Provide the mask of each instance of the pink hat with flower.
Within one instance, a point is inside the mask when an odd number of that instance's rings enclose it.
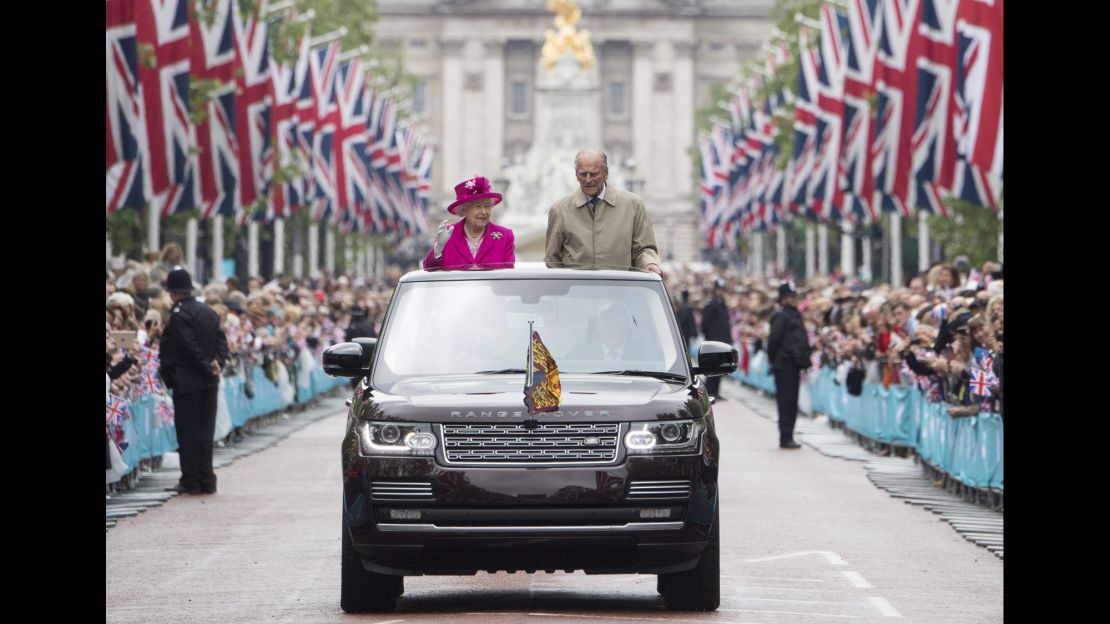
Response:
[[[465,181],[455,186],[456,198],[455,202],[449,205],[447,209],[451,214],[457,214],[454,209],[458,206],[465,203],[486,198],[495,198],[494,206],[502,201],[502,194],[491,191],[490,181],[486,178],[482,176],[476,176],[473,178]]]

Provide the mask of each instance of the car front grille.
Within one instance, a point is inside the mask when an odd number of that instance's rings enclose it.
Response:
[[[375,500],[431,500],[433,496],[432,486],[430,482],[407,482],[375,481],[371,484],[371,497]]]
[[[441,424],[441,435],[446,463],[454,464],[488,464],[503,465],[526,464],[611,464],[616,462],[622,426],[618,423],[568,423],[540,424],[529,430],[521,424],[470,424]]]
[[[684,499],[689,497],[691,492],[690,480],[670,480],[666,481],[631,481],[627,495],[629,499]]]

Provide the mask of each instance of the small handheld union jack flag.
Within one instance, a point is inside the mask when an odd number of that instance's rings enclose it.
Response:
[[[122,398],[115,395],[110,395],[109,400],[106,406],[106,424],[111,425],[121,424],[123,420],[130,418],[127,402]]]
[[[140,346],[140,357],[149,365],[160,365],[159,354],[157,350],[144,346]]]
[[[974,395],[986,397],[991,396],[992,389],[992,385],[986,373],[980,370],[972,374],[969,386]]]
[[[108,403],[106,405],[106,427],[110,438],[117,448],[121,453],[128,448],[129,443],[123,430],[123,421],[130,418],[129,410],[126,399],[110,394]]]
[[[141,371],[138,387],[139,396],[150,396],[160,394],[160,384],[155,370],[148,366]]]
[[[174,411],[172,403],[168,398],[162,396],[156,398],[156,413],[160,422],[164,425],[169,426],[174,425]]]

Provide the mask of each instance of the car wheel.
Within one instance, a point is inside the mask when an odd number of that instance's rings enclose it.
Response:
[[[403,592],[403,577],[380,574],[365,570],[360,557],[354,549],[349,530],[344,517],[342,524],[341,586],[341,609],[348,613],[360,613],[393,611],[396,607],[397,599]]]
[[[715,515],[710,531],[707,545],[697,565],[689,571],[658,575],[657,589],[663,596],[665,607],[670,610],[691,611],[714,611],[719,607],[720,601],[719,534],[719,508]]]

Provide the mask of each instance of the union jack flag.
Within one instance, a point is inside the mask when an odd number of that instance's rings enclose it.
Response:
[[[136,20],[134,0],[107,0],[106,5],[106,210],[108,214],[124,207],[141,207],[152,194],[149,179],[145,174],[143,165],[148,151],[144,110],[144,94],[139,75],[139,61]]]
[[[872,175],[875,183],[875,201],[887,212],[897,211],[907,216],[911,214],[909,174],[910,168],[910,138],[913,134],[917,75],[917,60],[923,38],[914,36],[914,31],[920,22],[921,0],[884,0],[875,69],[875,83],[877,95],[875,136],[871,148]]]
[[[291,180],[274,185],[271,192],[271,217],[285,218],[290,216],[293,210],[301,205],[305,194],[304,167],[306,160],[300,149],[297,135],[300,122],[297,99],[301,91],[301,81],[306,77],[309,58],[309,39],[306,31],[299,46],[300,53],[294,65],[275,64],[272,70],[272,82],[274,142],[278,168],[294,170]]]
[[[920,24],[914,35],[922,40],[917,48],[921,51],[916,63],[916,111],[911,144],[912,206],[948,216],[942,198],[950,193],[955,166],[956,146],[950,121],[956,108],[952,86],[957,65],[955,41],[955,27],[957,0],[922,0]]]
[[[307,47],[307,33],[303,44],[302,53],[294,70],[297,87],[296,106],[297,121],[296,132],[296,152],[304,182],[304,193],[301,198],[304,205],[316,196],[315,180],[312,172],[315,165],[314,150],[315,131],[318,107],[313,74],[313,51]]]
[[[992,395],[992,385],[987,375],[984,371],[979,370],[972,373],[969,383],[969,387],[973,394],[986,397]]]
[[[268,195],[273,166],[271,119],[272,107],[268,23],[264,17],[267,11],[267,0],[261,0],[255,11],[232,20],[235,27],[237,69],[235,113],[238,144],[240,195],[237,210],[239,224],[245,224],[251,216],[250,210],[258,198]],[[262,211],[257,217],[265,217]]]
[[[188,2],[184,0],[136,0],[137,23],[139,43],[153,51],[154,65],[140,67],[140,79],[143,84],[150,158],[147,163],[154,199],[161,214],[166,215],[194,207],[199,190],[197,173],[198,165],[196,129],[189,116],[191,37]]]
[[[128,448],[129,444],[123,429],[123,422],[131,418],[128,403],[124,398],[113,395],[109,395],[109,399],[106,405],[106,426],[111,440],[116,445],[117,449],[121,453]]]
[[[158,379],[156,370],[149,367],[144,367],[140,373],[139,382],[136,387],[139,396],[150,396],[160,394],[160,383]]]
[[[312,165],[313,193],[309,199],[313,200],[312,221],[319,222],[332,213],[338,202],[337,192],[335,134],[340,122],[340,114],[336,93],[336,76],[338,68],[339,43],[333,42],[312,52],[310,71],[316,115],[313,133],[312,154],[313,158]]]
[[[803,26],[799,32],[799,70],[798,91],[795,102],[794,139],[794,152],[787,181],[787,201],[791,211],[799,213],[806,211],[809,216],[816,217],[811,211],[809,201],[811,194],[808,189],[809,183],[817,157],[818,136],[817,131],[818,63],[817,53],[811,45],[813,37],[810,29]]]
[[[232,216],[239,205],[239,169],[238,142],[235,131],[235,88],[236,52],[232,2],[228,0],[214,0],[214,19],[210,24],[205,20],[197,20],[195,15],[190,16],[192,39],[191,73],[195,78],[215,81],[220,85],[211,92],[213,98],[208,102],[204,120],[196,124],[197,141],[201,153],[198,160],[203,219],[209,219],[217,215]]]
[[[358,172],[361,159],[356,146],[367,142],[367,114],[364,95],[363,70],[357,58],[340,63],[336,86],[337,102],[339,110],[339,126],[336,131],[335,138],[338,154],[335,165],[338,206],[336,218],[345,224],[347,232],[358,227],[360,207],[370,194],[361,188]]]
[[[430,188],[432,173],[432,168],[434,157],[434,147],[430,145],[424,146],[415,172],[417,187],[416,193],[422,204],[423,211],[426,215],[429,205],[431,192]]]
[[[155,405],[155,410],[159,421],[162,425],[171,426],[175,424],[173,404],[171,399],[164,395],[156,396]]]
[[[368,90],[367,97],[370,104],[366,107],[370,115],[369,135],[371,140],[370,144],[360,147],[370,191],[370,204],[373,210],[372,222],[376,233],[386,233],[395,230],[399,221],[387,198],[384,183],[385,169],[384,146],[381,150],[381,161],[375,157],[381,135],[384,130],[383,124],[388,123],[386,116],[392,108],[389,98]]]
[[[156,366],[160,365],[159,352],[156,350],[146,346],[140,346],[140,356],[146,365],[152,365]]]
[[[848,6],[848,35],[845,40],[846,56],[844,91],[844,107],[843,136],[839,166],[838,184],[843,191],[845,210],[876,223],[880,217],[879,206],[872,200],[874,184],[870,164],[870,150],[874,137],[873,111],[870,99],[875,90],[874,79],[874,68],[878,44],[878,33],[882,13],[880,0],[852,0]]]
[[[401,227],[399,234],[404,237],[410,237],[415,233],[416,227],[414,216],[406,201],[401,177],[402,171],[400,146],[404,139],[404,133],[400,130],[395,130],[391,141],[387,144],[386,153],[387,162],[386,167],[385,184],[386,192],[399,214],[401,222]]]
[[[818,67],[818,114],[817,119],[818,155],[813,174],[814,181],[809,190],[810,200],[814,210],[822,219],[844,218],[843,197],[839,182],[841,175],[839,168],[841,156],[842,127],[844,116],[844,93],[848,20],[848,14],[841,9],[827,5],[822,5],[820,27],[820,53]]]
[[[1003,0],[964,0],[959,5],[956,22],[958,58],[956,70],[955,99],[956,108],[953,121],[957,158],[953,192],[963,199],[988,207],[997,208],[997,199],[1001,190],[1003,166],[1002,150],[1003,134]]]

